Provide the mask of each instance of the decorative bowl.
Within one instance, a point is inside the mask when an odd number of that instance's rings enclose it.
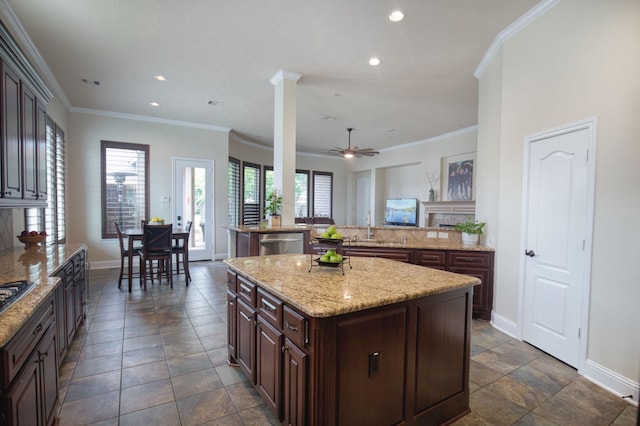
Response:
[[[18,240],[23,243],[25,244],[25,248],[35,247],[39,247],[39,243],[44,242],[46,238],[46,235],[27,235],[23,236],[17,236]]]

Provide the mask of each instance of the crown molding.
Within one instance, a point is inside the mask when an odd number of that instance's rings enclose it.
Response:
[[[381,152],[387,152],[399,149],[404,149],[415,146],[436,142],[456,136],[465,134],[477,131],[477,125],[473,125],[468,127],[450,132],[429,138],[417,141],[407,143],[386,148],[377,149]]]
[[[25,62],[24,64],[35,77],[35,82],[30,81],[36,90],[47,103],[56,95],[68,110],[71,106],[65,94],[48,66],[33,43],[12,9],[6,0],[0,0],[0,14],[3,22],[2,29],[11,39],[11,41],[22,57]],[[15,39],[19,40],[26,50],[26,56],[15,42]],[[27,57],[29,57],[39,71],[36,71]],[[53,91],[49,88],[53,88]]]
[[[70,112],[75,113],[122,119],[162,124],[200,129],[223,132],[227,133],[231,131],[231,128],[222,126],[210,125],[200,123],[175,120],[132,114],[100,110],[87,108],[71,107]]]
[[[561,0],[544,0],[536,5],[526,13],[519,18],[498,34],[481,60],[473,74],[478,80],[482,77],[487,68],[504,44],[504,43],[524,29],[540,17],[556,6]]]

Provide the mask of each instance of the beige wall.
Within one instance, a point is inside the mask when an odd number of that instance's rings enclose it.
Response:
[[[625,224],[634,224],[640,208],[640,194],[635,177],[640,155],[640,57],[640,1],[563,0],[557,6],[505,43],[501,52],[480,79],[480,97],[478,154],[483,172],[479,175],[480,199],[486,192],[495,201],[478,203],[482,214],[489,218],[489,230],[496,239],[497,255],[494,313],[517,324],[518,318],[518,288],[521,277],[521,223],[524,136],[585,119],[597,117],[595,203],[588,334],[587,361],[636,383],[640,376],[640,335],[637,328],[640,323],[640,288],[638,284],[640,249],[637,241],[639,233],[633,226],[628,230]]]
[[[150,215],[168,217],[172,215],[171,207],[162,209],[160,195],[172,195],[172,157],[185,157],[214,160],[214,184],[215,210],[214,221],[215,243],[214,254],[226,255],[226,234],[221,227],[227,220],[227,184],[228,132],[195,128],[72,112],[69,116],[69,124],[66,130],[67,156],[67,226],[69,242],[84,242],[89,246],[89,261],[94,262],[112,261],[119,258],[117,240],[101,240],[100,140],[146,144],[150,145]]]

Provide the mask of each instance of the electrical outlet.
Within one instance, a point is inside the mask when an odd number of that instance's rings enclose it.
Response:
[[[444,239],[448,239],[448,234],[449,236],[448,232],[438,232],[438,238]]]
[[[437,232],[433,231],[428,231],[427,234],[427,238],[437,238]]]
[[[170,201],[170,196],[166,195],[162,195],[164,196],[161,196],[161,203],[169,203]]]

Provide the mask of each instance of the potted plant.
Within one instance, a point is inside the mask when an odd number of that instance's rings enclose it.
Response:
[[[475,221],[470,215],[467,220],[459,223],[455,225],[455,230],[456,230],[462,233],[462,244],[473,245],[478,244],[480,236],[483,232],[484,227],[486,224],[485,222],[481,222]]]
[[[282,202],[282,196],[278,195],[277,189],[275,189],[265,198],[266,204],[265,210],[268,215],[268,218],[270,226],[280,226],[280,214]]]

